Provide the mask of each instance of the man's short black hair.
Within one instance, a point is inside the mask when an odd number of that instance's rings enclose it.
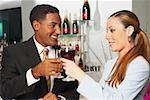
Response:
[[[35,20],[39,20],[38,21],[45,19],[47,14],[50,13],[58,13],[59,15],[59,11],[56,7],[46,4],[40,4],[42,5],[38,5],[34,7],[31,11],[30,16],[30,22],[32,26],[32,22]]]

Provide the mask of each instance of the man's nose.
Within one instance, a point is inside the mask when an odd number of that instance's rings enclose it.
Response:
[[[61,34],[61,29],[58,25],[55,32],[58,34]]]

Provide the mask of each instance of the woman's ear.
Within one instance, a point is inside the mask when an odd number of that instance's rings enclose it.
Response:
[[[131,36],[132,35],[134,31],[134,27],[130,25],[130,26],[127,27],[128,32],[127,30],[128,34],[127,32],[128,36]]]
[[[35,20],[32,22],[32,23],[34,30],[37,31],[40,27],[40,22],[39,22]]]

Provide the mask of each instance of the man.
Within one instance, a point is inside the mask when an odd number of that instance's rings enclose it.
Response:
[[[58,9],[52,6],[43,4],[42,5],[38,5],[33,8],[30,14],[30,21],[32,26],[35,33],[33,37],[32,37],[27,41],[15,45],[9,46],[8,47],[4,49],[2,61],[1,78],[0,82],[1,90],[2,94],[1,94],[3,99],[27,99],[27,100],[32,99],[40,99],[38,98],[52,100],[58,99],[58,97],[63,97],[67,99],[68,100],[72,100],[79,99],[79,95],[76,91],[77,85],[78,85],[77,81],[68,82],[64,82],[60,79],[51,79],[51,89],[49,93],[47,83],[45,76],[52,77],[53,75],[57,76],[59,71],[60,67],[56,66],[54,67],[51,62],[51,59],[47,59],[43,61],[42,62],[42,58],[41,53],[44,48],[48,48],[50,53],[50,57],[54,56],[53,55],[53,51],[52,46],[56,46],[58,43],[57,39],[60,32],[61,20]]]

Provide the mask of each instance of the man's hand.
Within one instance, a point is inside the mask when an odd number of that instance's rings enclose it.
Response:
[[[62,61],[59,59],[46,59],[40,63],[32,69],[32,73],[35,78],[39,78],[41,76],[52,76],[50,75],[56,76],[60,75],[60,71],[62,70]]]
[[[40,100],[58,100],[58,99],[55,94],[52,93],[52,92],[48,92],[50,93],[47,93],[44,97],[39,99]]]

